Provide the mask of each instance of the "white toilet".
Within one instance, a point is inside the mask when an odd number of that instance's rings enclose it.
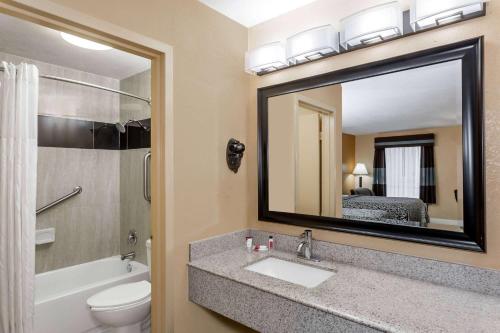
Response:
[[[102,291],[90,297],[87,301],[87,303],[95,319],[105,325],[113,327],[112,333],[141,333],[141,322],[147,317],[150,312],[151,298],[151,284],[146,280],[137,282],[118,285]],[[151,240],[146,241],[148,267],[151,268],[151,257],[150,253],[151,249]]]

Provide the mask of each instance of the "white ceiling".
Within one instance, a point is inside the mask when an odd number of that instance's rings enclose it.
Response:
[[[105,51],[100,51],[90,50],[78,47],[71,44],[62,39],[58,31],[12,17],[6,15],[0,14],[0,52],[10,53],[19,56],[100,75],[117,79],[122,79],[150,68],[150,60],[138,56],[114,49]]]
[[[286,13],[290,11],[316,1],[317,0],[198,0],[201,2],[215,10],[248,28]]]
[[[342,116],[343,132],[355,135],[426,128],[454,126],[461,124],[461,60],[449,62],[351,82],[342,84]]]

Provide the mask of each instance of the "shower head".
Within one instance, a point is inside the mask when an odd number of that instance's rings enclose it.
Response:
[[[124,124],[118,122],[118,123],[115,124],[116,129],[121,133],[125,133],[126,131]]]
[[[119,122],[115,124],[116,129],[121,133],[125,133],[126,132],[126,128],[125,126],[131,123],[137,123],[144,131],[149,132],[151,128],[141,123],[140,121],[136,120],[128,120],[127,122],[123,123],[119,123]]]

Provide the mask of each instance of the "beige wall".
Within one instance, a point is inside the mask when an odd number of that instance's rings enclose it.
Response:
[[[382,137],[421,134],[433,133],[435,137],[434,155],[435,159],[436,183],[436,191],[437,203],[429,206],[429,215],[434,218],[453,219],[459,220],[462,219],[461,205],[455,199],[453,190],[458,189],[459,197],[459,201],[462,202],[462,183],[457,179],[462,177],[461,170],[458,165],[462,160],[462,148],[461,125],[452,127],[423,129],[416,130],[393,132],[378,133],[366,135],[359,135],[355,137],[356,149],[356,161],[366,165],[369,175],[363,177],[363,186],[371,189],[373,178],[374,137]]]
[[[294,94],[287,94],[278,96],[269,99],[269,114],[268,121],[269,133],[268,137],[269,143],[269,207],[272,211],[295,212],[295,106],[296,102]]]
[[[342,188],[343,194],[350,194],[350,190],[355,188],[355,177],[351,174],[355,167],[356,159],[355,153],[356,151],[356,139],[354,135],[347,134],[343,133],[342,136],[342,177],[343,181],[342,184]]]
[[[166,265],[173,284],[167,286],[174,299],[168,299],[166,316],[169,320],[169,326],[177,332],[231,332],[244,330],[241,326],[208,311],[188,301],[187,274],[188,242],[219,234],[245,228],[248,222],[247,155],[243,160],[239,172],[235,174],[227,168],[225,160],[225,149],[228,139],[233,137],[247,143],[246,113],[248,94],[248,77],[244,72],[244,53],[247,47],[247,29],[237,24],[195,0],[153,0],[149,1],[95,0],[55,0],[55,2],[173,46],[174,54],[174,136],[175,220],[165,222],[174,224],[168,227],[175,234],[168,237],[175,242],[169,245],[168,258],[175,258]]]
[[[500,142],[497,138],[500,134],[500,41],[497,37],[500,33],[500,2],[492,1],[488,3],[488,12],[485,17],[463,22],[439,29],[341,55],[306,65],[292,68],[261,77],[252,77],[249,93],[250,98],[249,105],[248,134],[250,139],[247,152],[249,171],[248,185],[250,193],[249,202],[249,213],[250,225],[255,228],[298,235],[304,228],[257,221],[257,155],[256,151],[257,137],[256,117],[257,113],[256,96],[256,88],[263,87],[375,61],[483,35],[485,36],[485,79],[485,134],[486,180],[486,231],[487,253],[478,253],[413,243],[320,230],[314,232],[314,238],[369,248],[485,267],[500,268],[500,191]],[[352,1],[344,0],[319,0],[301,9],[296,10],[278,18],[250,29],[249,42],[250,46],[263,42],[284,38],[305,27],[338,21],[342,16],[373,4],[386,2],[382,0]]]

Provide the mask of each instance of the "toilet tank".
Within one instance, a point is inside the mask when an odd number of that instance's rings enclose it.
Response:
[[[147,259],[147,263],[149,270],[149,276],[151,280],[151,238],[150,238],[146,241]]]

